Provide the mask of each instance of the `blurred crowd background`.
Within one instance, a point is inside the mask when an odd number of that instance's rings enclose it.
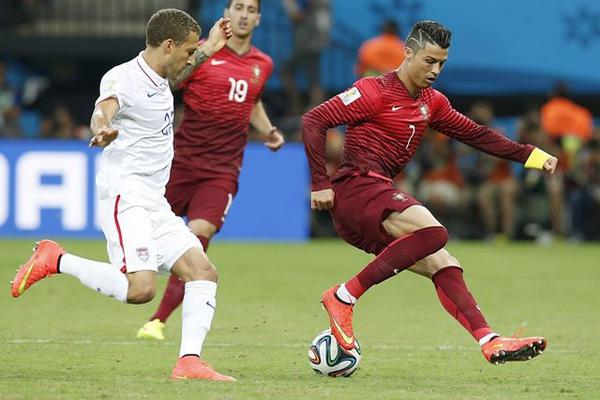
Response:
[[[262,23],[255,33],[254,44],[274,58],[275,69],[263,98],[274,123],[285,133],[288,142],[301,141],[300,120],[302,112],[350,86],[358,77],[385,73],[398,67],[404,56],[403,40],[414,20],[432,18],[446,24],[455,32],[449,61],[436,88],[445,92],[457,109],[478,122],[499,130],[512,139],[537,145],[560,158],[559,172],[550,177],[485,155],[433,131],[428,133],[415,159],[403,173],[396,177],[396,184],[427,205],[449,229],[453,238],[497,241],[526,239],[546,243],[556,240],[583,241],[600,240],[600,123],[600,75],[595,72],[600,60],[600,7],[591,0],[565,4],[559,1],[531,1],[522,7],[518,16],[500,1],[484,5],[468,0],[461,11],[451,11],[442,0],[262,0]],[[88,140],[90,134],[88,124],[101,75],[112,66],[130,59],[142,48],[146,20],[158,8],[177,7],[195,16],[206,30],[222,12],[226,0],[1,0],[0,5],[0,146],[5,138],[34,139]],[[329,172],[333,172],[340,160],[345,133],[342,127],[328,132]],[[331,236],[335,234],[326,212],[313,214],[312,237]],[[536,10],[536,17],[527,13],[527,6]],[[453,61],[456,46],[457,61]]]

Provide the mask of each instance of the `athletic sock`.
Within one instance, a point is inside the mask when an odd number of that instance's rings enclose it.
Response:
[[[127,277],[117,269],[109,264],[86,259],[70,254],[64,254],[60,260],[60,272],[78,278],[82,284],[106,296],[112,297],[121,302],[127,302],[128,282]]]
[[[150,321],[157,319],[164,323],[175,309],[182,303],[184,297],[185,285],[175,274],[170,274],[167,285],[158,308],[154,315],[150,319]]]
[[[397,239],[391,243],[380,253],[362,270],[345,284],[346,288],[351,295],[357,299],[367,290],[372,286],[381,282],[412,266],[415,262],[441,249],[446,243],[448,239],[448,234],[445,228],[441,226],[434,226],[421,229]]]
[[[217,286],[216,282],[204,280],[198,280],[185,283],[185,293],[183,301],[182,314],[182,335],[180,351],[180,357],[187,355],[200,355],[203,343],[207,334],[210,329],[216,305],[216,292]]]
[[[183,282],[176,275],[171,274],[169,278],[168,283],[158,308],[150,320],[158,319],[162,322],[165,323],[174,310],[183,302],[185,287]],[[210,239],[207,238],[201,235],[197,235],[197,237],[200,241],[205,252],[207,251]]]
[[[490,334],[495,334],[489,327],[474,298],[469,291],[463,278],[462,269],[456,266],[449,266],[440,270],[433,275],[432,280],[435,286],[437,294],[442,305],[450,315],[454,318],[478,341],[488,336],[488,340],[494,336],[489,337]]]

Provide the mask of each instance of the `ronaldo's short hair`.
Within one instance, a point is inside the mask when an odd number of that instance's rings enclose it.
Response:
[[[260,14],[261,4],[261,0],[256,0],[257,4],[257,10]],[[230,8],[233,1],[234,0],[227,0],[226,10]]]
[[[422,20],[424,21],[419,21],[414,24],[406,40],[406,45],[411,48],[416,52],[425,47],[427,42],[435,44],[444,49],[446,49],[450,46],[452,33],[443,25],[437,22],[429,20]]]
[[[201,31],[200,27],[193,17],[181,10],[170,8],[159,10],[151,16],[148,22],[146,30],[146,44],[153,47],[158,47],[164,40],[171,39],[179,46],[186,40],[190,32],[194,32],[200,35]]]

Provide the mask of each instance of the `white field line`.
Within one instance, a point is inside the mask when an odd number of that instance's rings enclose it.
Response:
[[[146,346],[150,345],[155,346],[176,346],[179,342],[169,341],[156,341],[142,340],[120,341],[103,341],[83,339],[68,340],[38,339],[22,339],[16,338],[14,339],[0,339],[0,343],[13,344],[44,344],[87,345],[126,346]],[[386,350],[401,351],[405,353],[409,353],[413,351],[436,351],[459,352],[470,352],[476,350],[475,346],[469,347],[449,345],[432,346],[414,345],[400,345],[370,344],[368,347],[375,350]],[[265,343],[250,343],[246,344],[218,342],[207,342],[205,347],[224,348],[287,348],[302,349],[307,348],[307,345],[296,343],[289,344]],[[580,351],[573,349],[551,349],[551,353],[572,354],[580,353]]]

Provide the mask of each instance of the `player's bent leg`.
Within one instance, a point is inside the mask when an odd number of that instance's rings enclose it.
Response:
[[[37,245],[32,256],[18,271],[16,276],[12,283],[12,293],[14,297],[21,295],[26,289],[41,279],[59,273],[67,274],[78,278],[80,282],[95,291],[124,303],[127,299],[128,285],[127,278],[116,268],[109,264],[83,258],[67,253],[55,242],[48,240],[41,240]]]
[[[494,332],[489,326],[476,301],[470,292],[463,278],[462,269],[456,259],[443,248],[437,252],[419,261],[409,270],[432,279],[439,299],[444,309],[466,329],[480,345],[485,359],[491,363],[498,364],[510,361],[521,361],[528,360],[542,353],[547,345],[546,339],[541,337],[518,338],[514,337],[503,337]]]
[[[182,338],[180,350],[180,357],[171,374],[171,379],[199,379],[223,381],[236,381],[231,377],[218,373],[209,365],[200,358],[201,351],[204,340],[210,329],[216,306],[216,292],[218,275],[216,269],[210,262],[204,252],[198,247],[191,247],[174,264],[171,271],[182,279],[185,283],[185,289],[182,312]]]
[[[342,348],[349,350],[355,346],[352,323],[352,306],[369,288],[390,278],[413,265],[419,260],[438,250],[446,244],[448,237],[447,231],[431,214],[424,206],[412,206],[401,212],[393,212],[382,222],[389,235],[397,238],[386,247],[365,267],[357,275],[338,287],[331,288],[322,295],[322,303],[329,316],[331,330]]]

